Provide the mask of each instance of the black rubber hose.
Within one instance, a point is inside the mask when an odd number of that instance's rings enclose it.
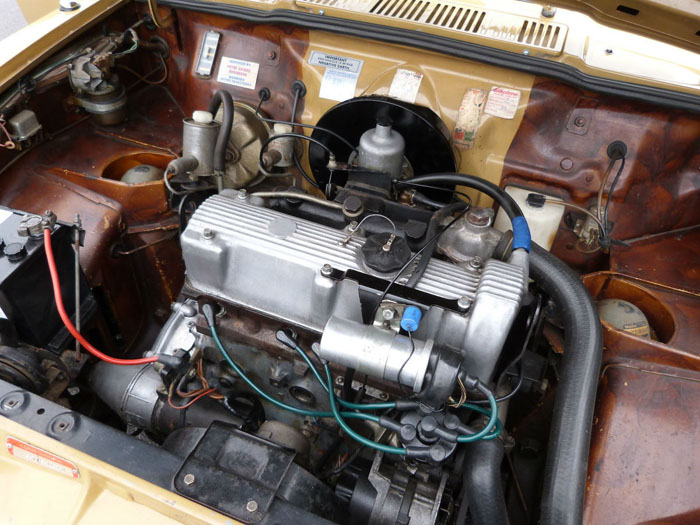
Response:
[[[529,252],[531,243],[531,236],[528,225],[518,204],[505,190],[490,182],[480,178],[470,175],[454,173],[438,173],[418,176],[413,178],[409,182],[417,183],[447,185],[461,185],[475,189],[493,198],[507,214],[511,221],[513,233],[513,241],[512,246],[513,250],[522,248]],[[401,181],[397,180],[394,184],[401,185]]]
[[[434,253],[437,245],[437,239],[435,236],[440,226],[442,220],[456,212],[463,210],[467,206],[467,202],[459,201],[442,207],[433,213],[429,222],[424,238],[431,243],[422,254],[416,267],[405,286],[410,287],[414,287],[422,277],[428,264]]]
[[[422,175],[411,178],[410,182],[429,184],[454,185],[460,185],[473,188],[493,198],[504,210],[511,219],[511,221],[516,217],[524,215],[516,201],[500,187],[486,180],[471,175],[452,173],[439,173],[435,174]]]
[[[469,509],[471,513],[471,522],[480,525],[508,525],[508,517],[501,476],[500,468],[504,455],[504,445],[500,439],[477,441],[468,445],[464,471],[463,483],[465,484],[466,496]]]
[[[214,93],[207,110],[215,117],[221,105],[223,105],[223,114],[221,126],[216,141],[214,159],[214,170],[217,172],[225,172],[226,152],[232,128],[234,116],[234,106],[233,99],[230,93],[224,90],[219,90]]]
[[[565,330],[564,353],[562,358],[561,373],[554,404],[545,471],[540,521],[544,525],[564,525],[581,523],[594,404],[602,357],[602,333],[599,318],[594,304],[586,289],[575,273],[561,261],[534,243],[529,258],[531,276],[549,295],[558,307]]]
[[[411,199],[413,203],[419,204],[430,207],[435,209],[439,209],[445,206],[444,202],[434,200],[418,192],[415,192]]]

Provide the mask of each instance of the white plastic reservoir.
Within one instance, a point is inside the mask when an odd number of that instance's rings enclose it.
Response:
[[[532,193],[539,193],[534,191],[511,186],[506,186],[505,191],[514,198],[520,207],[528,223],[531,232],[532,240],[545,249],[550,250],[564,212],[564,206],[545,202],[544,206],[538,208],[527,204],[527,196]],[[497,230],[504,231],[511,229],[510,219],[502,209],[499,209],[494,225]],[[562,201],[562,199],[548,195],[544,196],[549,200]]]

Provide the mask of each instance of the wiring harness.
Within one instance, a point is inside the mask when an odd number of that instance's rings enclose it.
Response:
[[[362,445],[386,453],[412,457],[422,457],[426,455],[424,450],[419,450],[415,447],[397,447],[378,442],[363,436],[349,426],[346,419],[357,419],[369,421],[396,432],[401,433],[403,425],[387,417],[368,414],[363,411],[391,409],[413,409],[419,406],[418,401],[408,401],[364,404],[345,401],[336,397],[333,386],[333,376],[328,363],[323,363],[325,380],[311,359],[303,349],[292,341],[283,343],[295,350],[300,355],[329,396],[330,412],[304,409],[281,402],[257,386],[231,357],[221,341],[217,332],[214,310],[210,304],[204,304],[202,310],[213,340],[220,354],[241,379],[257,394],[275,406],[299,415],[320,418],[334,418],[345,433]],[[494,439],[498,437],[502,428],[498,418],[498,409],[495,397],[492,392],[476,379],[470,378],[468,388],[481,391],[489,402],[489,409],[466,403],[460,406],[488,416],[488,422],[481,430],[475,431],[459,423],[449,437],[457,443],[467,443],[485,439]],[[340,411],[339,405],[348,410]]]

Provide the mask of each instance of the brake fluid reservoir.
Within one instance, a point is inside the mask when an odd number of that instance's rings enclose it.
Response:
[[[531,232],[532,240],[545,249],[550,250],[559,227],[564,211],[564,207],[560,205],[547,202],[542,207],[535,207],[528,204],[527,199],[528,195],[536,192],[512,186],[506,186],[505,191],[514,198],[520,207],[526,219]],[[499,209],[494,226],[497,229],[504,232],[511,229],[510,219],[502,209]],[[546,195],[547,200],[561,201],[562,199]]]

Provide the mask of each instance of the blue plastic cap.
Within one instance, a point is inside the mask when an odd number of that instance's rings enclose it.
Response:
[[[408,306],[404,311],[400,324],[402,329],[408,332],[414,332],[418,329],[422,315],[422,311],[418,307],[414,306]]]
[[[522,248],[529,252],[531,248],[531,234],[526,220],[523,216],[519,216],[512,219],[513,237],[513,241],[512,248],[515,249]]]

